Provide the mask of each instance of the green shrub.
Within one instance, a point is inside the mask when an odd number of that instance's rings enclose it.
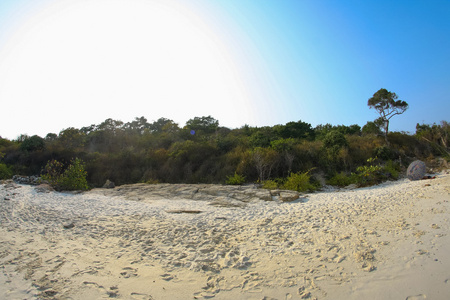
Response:
[[[387,146],[383,145],[385,146],[376,147],[373,152],[373,156],[381,159],[386,161],[389,160],[396,158],[396,153],[392,149]]]
[[[147,184],[158,184],[160,183],[158,179],[152,179],[154,178],[150,179],[149,179],[144,182]]]
[[[367,186],[374,185],[381,182],[382,176],[382,172],[383,168],[379,165],[375,165],[371,164],[368,166],[361,166],[357,168],[357,175],[358,183],[362,186]],[[370,163],[372,163],[374,159],[371,158],[367,160]]]
[[[328,180],[327,179],[327,184],[334,186],[344,187],[349,185],[355,183],[355,179],[354,176],[350,176],[343,172],[342,172],[335,174],[333,177]]]
[[[44,169],[45,174],[41,178],[45,180],[57,190],[85,190],[89,189],[87,182],[87,173],[85,170],[85,166],[82,160],[78,158],[72,160],[70,165],[63,172],[63,164],[56,160],[52,160],[48,162]]]
[[[347,147],[348,146],[348,142],[346,138],[345,139],[345,135],[338,131],[334,130],[326,134],[323,141],[323,146],[328,149],[329,149],[335,148],[332,150],[335,151],[334,149],[339,149],[343,147]]]
[[[327,184],[335,186],[341,186],[341,187],[356,183],[360,186],[368,186],[377,184],[383,181],[391,179],[396,180],[399,176],[401,168],[400,164],[392,161],[389,161],[383,166],[375,162],[379,159],[376,157],[374,158],[370,158],[366,161],[370,164],[368,165],[361,166],[357,168],[356,172],[349,175],[343,172],[335,174],[333,177],[327,180]]]
[[[367,186],[374,185],[381,182],[381,175],[382,167],[380,166],[375,166],[372,165],[368,166],[361,166],[357,168],[358,182],[361,186]]]
[[[10,167],[9,168],[6,164],[0,163],[0,179],[8,179],[12,178],[13,174],[13,173]]]
[[[85,170],[85,165],[81,159],[75,158],[68,167],[63,174],[61,182],[61,186],[63,190],[88,190],[89,188],[87,182],[87,173]]]
[[[240,185],[244,184],[246,179],[245,176],[236,173],[235,172],[233,176],[227,176],[226,184],[229,185]]]
[[[387,177],[395,180],[398,179],[400,174],[401,168],[400,164],[392,161],[393,160],[389,160],[385,165],[384,168],[384,172]]]
[[[322,165],[326,168],[328,173],[332,174],[339,170],[343,168],[343,162],[347,159],[342,159],[348,156],[348,151],[346,152],[344,149],[348,150],[348,142],[345,136],[340,131],[334,130],[325,135],[323,142],[322,153],[324,154],[322,157]]]
[[[263,180],[262,188],[272,190],[278,189],[279,187],[278,183],[274,180],[265,180],[264,182]]]
[[[399,163],[390,160],[383,166],[379,164],[375,164],[377,157],[366,160],[371,164],[367,166],[361,166],[357,168],[357,173],[353,174],[357,182],[361,186],[368,186],[377,184],[389,179],[395,180],[399,178],[401,167]]]
[[[300,173],[291,173],[289,177],[287,177],[286,181],[283,187],[284,189],[298,191],[298,192],[311,191],[315,190],[315,186],[311,183],[309,171],[308,172]]]
[[[40,177],[44,180],[45,180],[51,185],[56,188],[58,186],[59,182],[59,181],[62,176],[63,169],[64,167],[62,163],[58,161],[53,159],[53,160],[48,161],[42,172],[45,173]]]

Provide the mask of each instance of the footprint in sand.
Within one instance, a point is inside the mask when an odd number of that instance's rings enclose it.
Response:
[[[120,273],[121,276],[125,278],[135,277],[138,276],[137,271],[138,270],[130,267],[126,267],[122,269],[124,271]]]
[[[161,276],[163,280],[168,281],[172,280],[173,278],[174,280],[174,276],[170,274],[166,273],[162,275],[159,276]]]
[[[120,296],[117,286],[113,286],[108,289],[110,290],[107,290],[104,286],[97,284],[99,283],[88,281],[84,281],[83,283],[84,285],[92,288],[96,288],[100,293],[106,293],[106,295],[110,298],[116,298]]]
[[[298,290],[298,294],[300,297],[300,299],[312,299],[313,297],[312,292],[310,292],[316,288],[318,288],[317,287],[312,279],[305,277],[303,279],[303,284]]]
[[[83,284],[90,287],[96,288],[103,292],[104,290],[105,292],[105,288],[101,285],[97,284],[96,282],[84,281]]]
[[[300,291],[299,289],[299,293],[300,299],[310,299],[312,296],[311,292],[310,292],[306,290]]]
[[[136,300],[153,300],[154,298],[150,295],[141,293],[137,293],[133,292],[132,294],[131,292],[131,299]]]

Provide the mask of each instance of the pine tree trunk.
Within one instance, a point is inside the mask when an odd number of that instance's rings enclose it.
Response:
[[[388,146],[389,148],[390,144],[388,140],[388,134],[389,120],[386,120],[385,123],[385,141],[387,146]]]

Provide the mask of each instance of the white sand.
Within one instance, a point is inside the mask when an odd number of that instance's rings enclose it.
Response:
[[[244,207],[214,207],[207,201],[155,199],[155,197],[133,201],[122,195],[114,197],[114,191],[94,190],[83,194],[39,193],[31,186],[5,184],[0,186],[0,299],[7,299],[241,299],[450,299],[450,238],[449,234],[450,175],[443,173],[437,179],[412,182],[406,179],[368,188],[308,194],[304,200],[290,203],[257,201],[250,202]],[[175,214],[166,211],[181,210],[202,212]]]

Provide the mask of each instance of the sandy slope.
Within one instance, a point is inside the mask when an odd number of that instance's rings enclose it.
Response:
[[[450,292],[450,238],[449,234],[450,175],[442,173],[437,179],[412,182],[405,180],[369,188],[308,194],[302,201],[287,203],[272,201],[253,201],[244,205],[214,206],[207,200],[142,198],[138,201],[130,200],[122,193],[97,189],[83,194],[37,193],[34,187],[11,184],[0,184],[0,299],[11,299],[250,299],[448,299]],[[196,211],[201,213],[169,213],[177,210]]]

